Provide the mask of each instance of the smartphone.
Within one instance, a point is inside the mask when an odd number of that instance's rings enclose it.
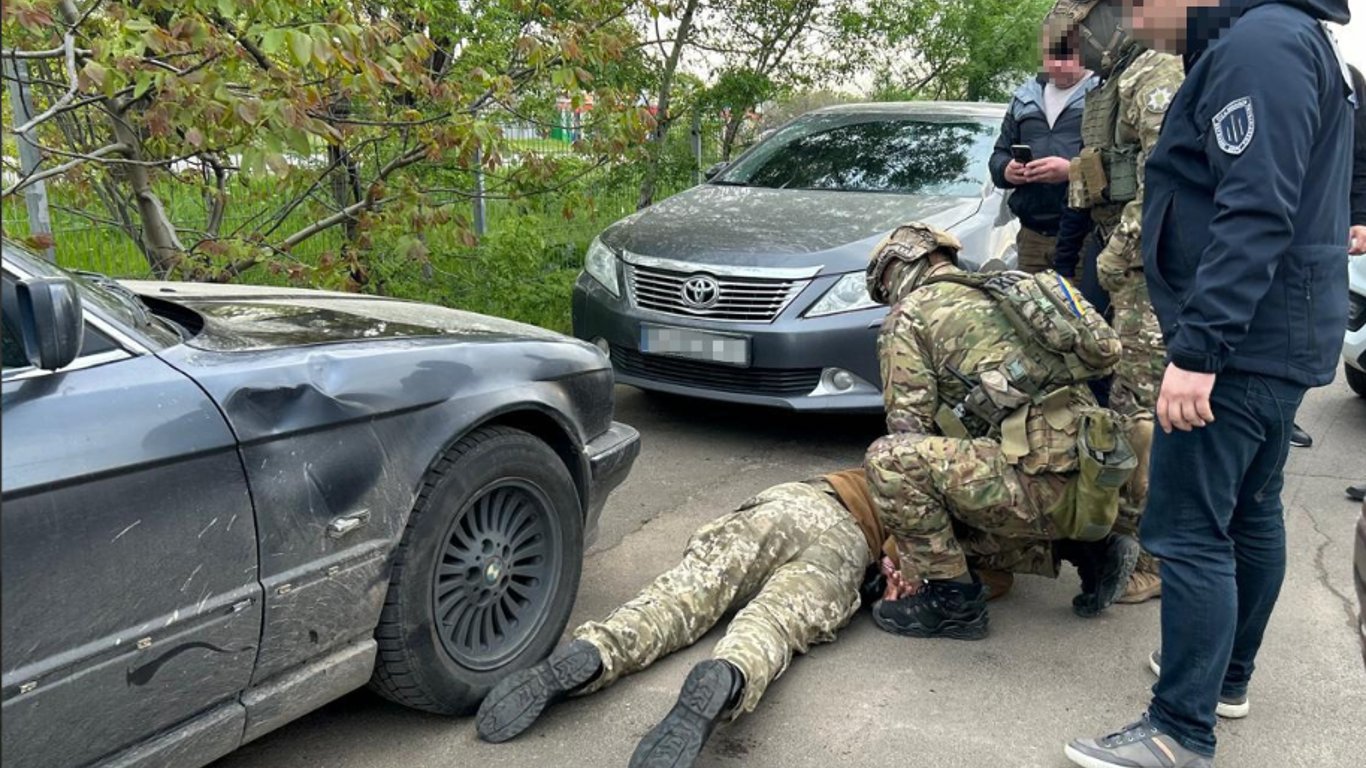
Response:
[[[1016,144],[1011,146],[1011,155],[1014,160],[1022,164],[1027,164],[1033,161],[1032,149],[1028,145]]]

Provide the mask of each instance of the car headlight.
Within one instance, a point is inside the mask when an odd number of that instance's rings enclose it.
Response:
[[[819,317],[871,308],[879,305],[867,293],[866,277],[864,272],[847,273],[837,281],[806,314],[807,317]]]
[[[594,278],[614,296],[620,297],[618,257],[610,248],[603,244],[599,238],[595,238],[591,243],[588,249],[585,260],[585,271]]]

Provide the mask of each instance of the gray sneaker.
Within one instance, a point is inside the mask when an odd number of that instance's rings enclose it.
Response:
[[[1064,754],[1074,764],[1083,768],[1213,768],[1213,758],[1200,755],[1186,748],[1151,724],[1146,717],[1117,732],[1095,739],[1076,739],[1064,747]]]
[[[1216,716],[1227,719],[1241,719],[1247,717],[1250,711],[1249,697],[1245,694],[1239,697],[1220,696],[1216,709]],[[1160,677],[1161,673],[1161,650],[1156,650],[1149,656],[1149,667],[1154,674]]]

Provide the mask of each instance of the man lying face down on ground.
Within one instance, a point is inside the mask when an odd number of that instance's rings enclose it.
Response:
[[[853,469],[771,488],[693,533],[680,563],[657,578],[602,622],[588,622],[572,631],[573,640],[531,668],[509,674],[486,697],[477,717],[477,732],[485,741],[504,742],[526,731],[551,704],[599,690],[700,639],[730,611],[739,609],[710,658],[691,669],[673,709],[640,743],[630,761],[632,768],[692,766],[717,724],[754,710],[767,687],[785,671],[795,653],[804,653],[813,644],[832,641],[864,601],[900,597],[906,589],[898,563],[902,562],[880,523],[864,469]],[[983,600],[997,598],[1010,588],[1011,572],[1056,572],[1054,541],[1002,538],[964,529],[963,543]],[[1120,592],[1128,575],[1107,565],[1104,557],[1076,557],[1085,583],[1107,596],[1084,595],[1092,613]],[[1103,542],[1089,549],[1103,554],[1108,546]]]

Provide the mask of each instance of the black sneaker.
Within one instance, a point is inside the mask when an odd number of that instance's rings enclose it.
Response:
[[[1085,618],[1095,617],[1113,604],[1125,592],[1141,551],[1139,543],[1131,537],[1120,534],[1112,534],[1094,545],[1100,548],[1099,556],[1093,563],[1094,571],[1082,574],[1083,592],[1073,599],[1074,613]]]
[[[1313,438],[1297,424],[1292,425],[1292,431],[1290,440],[1290,444],[1295,447],[1301,447],[1305,448],[1312,447],[1313,443]]]
[[[940,637],[967,640],[979,640],[986,636],[988,629],[988,618],[985,589],[982,584],[975,582],[970,584],[948,581],[929,581],[919,593],[895,600],[880,600],[873,607],[872,616],[876,625],[885,631],[903,636],[927,638]]]
[[[1366,482],[1359,485],[1349,486],[1346,490],[1346,495],[1350,500],[1358,502],[1366,501]]]
[[[599,676],[603,668],[601,655],[595,645],[583,640],[576,640],[555,651],[543,661],[529,668],[510,674],[497,684],[484,699],[477,713],[476,728],[479,738],[492,743],[500,743],[515,737],[528,729],[549,705],[563,700],[576,690]]]
[[[687,768],[694,765],[704,745],[721,720],[738,706],[744,686],[744,678],[738,668],[725,661],[713,659],[698,664],[691,670],[671,711],[640,742],[629,763],[630,768]]]

